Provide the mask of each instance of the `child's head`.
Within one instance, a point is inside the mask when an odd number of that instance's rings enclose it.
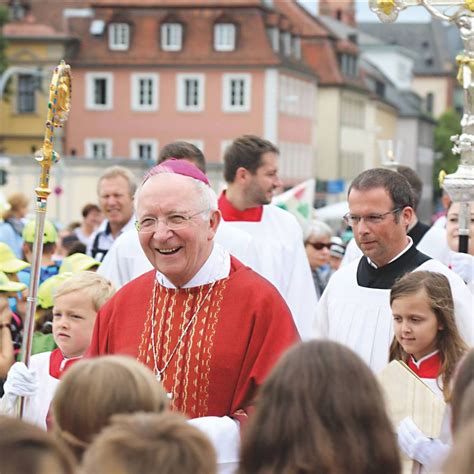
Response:
[[[363,361],[349,349],[337,343],[329,341],[312,341],[294,346],[279,361],[261,388],[255,412],[243,434],[240,474],[260,474],[274,472],[300,472],[298,468],[305,466],[304,472],[349,472],[356,474],[398,473],[400,469],[395,437],[385,409],[383,398],[375,377]]]
[[[82,356],[89,346],[97,313],[100,308],[114,293],[113,285],[108,280],[94,272],[80,272],[67,279],[57,290],[54,296],[53,319],[53,337],[64,356],[68,358]]]
[[[454,304],[449,281],[446,276],[440,273],[424,271],[415,271],[405,275],[395,282],[390,292],[390,303],[393,315],[395,337],[390,349],[390,360],[396,359],[407,361],[410,354],[417,360],[439,349],[442,364],[444,398],[449,398],[449,380],[452,375],[455,365],[467,348],[460,335],[456,325],[454,314]]]
[[[70,452],[50,434],[35,426],[15,418],[0,416],[0,473],[5,474],[47,474],[51,473],[62,474],[73,474],[75,470],[75,462]]]
[[[187,423],[183,416],[169,412],[159,414],[141,413],[114,416],[111,425],[105,428],[97,438],[84,456],[83,469],[84,474],[100,474],[104,472],[127,474],[147,473],[152,474],[216,474],[216,455],[210,442],[203,433],[193,426]]]
[[[159,413],[167,409],[168,405],[168,399],[164,390],[151,371],[145,366],[131,358],[123,356],[103,356],[98,358],[81,360],[74,365],[66,372],[59,385],[54,398],[52,406],[54,428],[59,437],[65,440],[80,459],[83,452],[97,434],[110,422],[110,418],[116,414],[133,413],[139,411]]]

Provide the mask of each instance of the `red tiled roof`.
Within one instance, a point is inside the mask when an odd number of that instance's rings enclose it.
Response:
[[[295,0],[274,0],[274,4],[276,9],[288,17],[291,22],[298,30],[301,35],[306,36],[310,36],[325,37],[329,36],[328,31],[320,26],[316,19],[303,7],[295,2]]]
[[[28,16],[22,21],[8,23],[3,26],[3,35],[8,38],[63,38],[64,36],[62,33],[58,32],[51,26],[37,23],[35,19],[31,16]]]
[[[336,84],[343,84],[344,80],[341,74],[338,62],[337,57],[334,53],[334,47],[329,40],[322,40],[320,41],[314,42],[303,41],[302,48],[304,58],[308,64],[317,74],[319,79],[318,83],[321,85]]]
[[[194,8],[207,7],[230,7],[253,6],[262,6],[261,0],[90,0],[91,6],[127,6],[136,8],[145,7],[190,7]]]
[[[148,64],[161,65],[205,65],[209,64],[230,65],[278,65],[281,61],[279,57],[272,49],[266,33],[263,11],[252,8],[245,8],[233,10],[216,9],[206,10],[197,8],[179,10],[178,15],[184,26],[184,42],[182,51],[170,52],[161,50],[159,38],[159,30],[162,20],[170,13],[170,9],[163,8],[150,11],[147,15],[136,15],[132,14],[128,16],[132,26],[132,37],[130,50],[116,52],[108,50],[107,32],[96,38],[89,33],[90,19],[71,19],[70,24],[71,33],[81,38],[80,49],[75,58],[71,59],[71,63],[81,64],[122,65]],[[227,52],[216,52],[213,47],[213,24],[224,12],[232,18],[238,26],[237,47],[235,51]],[[108,8],[96,12],[95,19],[103,19],[106,23],[115,17],[116,9]]]

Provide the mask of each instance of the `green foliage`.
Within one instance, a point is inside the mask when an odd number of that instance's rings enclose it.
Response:
[[[433,178],[436,192],[440,192],[438,177],[440,170],[445,170],[447,174],[453,173],[457,169],[459,162],[459,155],[453,155],[452,150],[453,144],[449,137],[454,135],[461,134],[462,129],[460,123],[461,117],[454,109],[449,109],[443,113],[439,119],[434,133],[435,159],[433,170],[434,174]]]
[[[0,74],[4,72],[8,66],[6,55],[6,51],[7,43],[3,36],[3,28],[4,24],[8,22],[9,16],[8,8],[4,5],[0,5]]]

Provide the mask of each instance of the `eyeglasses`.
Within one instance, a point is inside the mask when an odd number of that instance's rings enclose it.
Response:
[[[376,225],[381,223],[387,215],[399,212],[402,208],[397,208],[390,211],[380,214],[370,214],[366,216],[359,216],[348,213],[342,217],[349,226],[354,226],[359,224],[363,219],[366,224],[371,225]]]
[[[187,227],[192,219],[200,214],[207,212],[211,209],[207,208],[189,216],[186,216],[178,214],[173,214],[160,218],[147,216],[140,221],[135,221],[135,226],[139,234],[143,234],[155,232],[157,226],[160,221],[166,225],[168,229],[173,230],[179,230]]]
[[[321,250],[324,248],[330,249],[333,244],[332,243],[328,243],[316,242],[315,243],[311,242],[307,242],[306,244],[311,246],[315,249],[317,250]]]

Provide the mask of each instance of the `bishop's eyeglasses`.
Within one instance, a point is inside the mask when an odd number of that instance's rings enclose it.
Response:
[[[160,218],[152,216],[145,217],[139,221],[135,221],[135,226],[138,232],[139,233],[143,234],[155,232],[160,221],[171,230],[179,230],[187,227],[193,218],[210,210],[211,209],[207,208],[188,216],[179,214],[171,214]]]
[[[346,223],[351,227],[359,224],[363,220],[366,224],[371,225],[375,225],[379,224],[384,220],[387,215],[396,213],[402,210],[400,207],[395,209],[391,210],[384,213],[376,214],[371,214],[364,216],[360,216],[349,213],[345,214],[343,217]]]

